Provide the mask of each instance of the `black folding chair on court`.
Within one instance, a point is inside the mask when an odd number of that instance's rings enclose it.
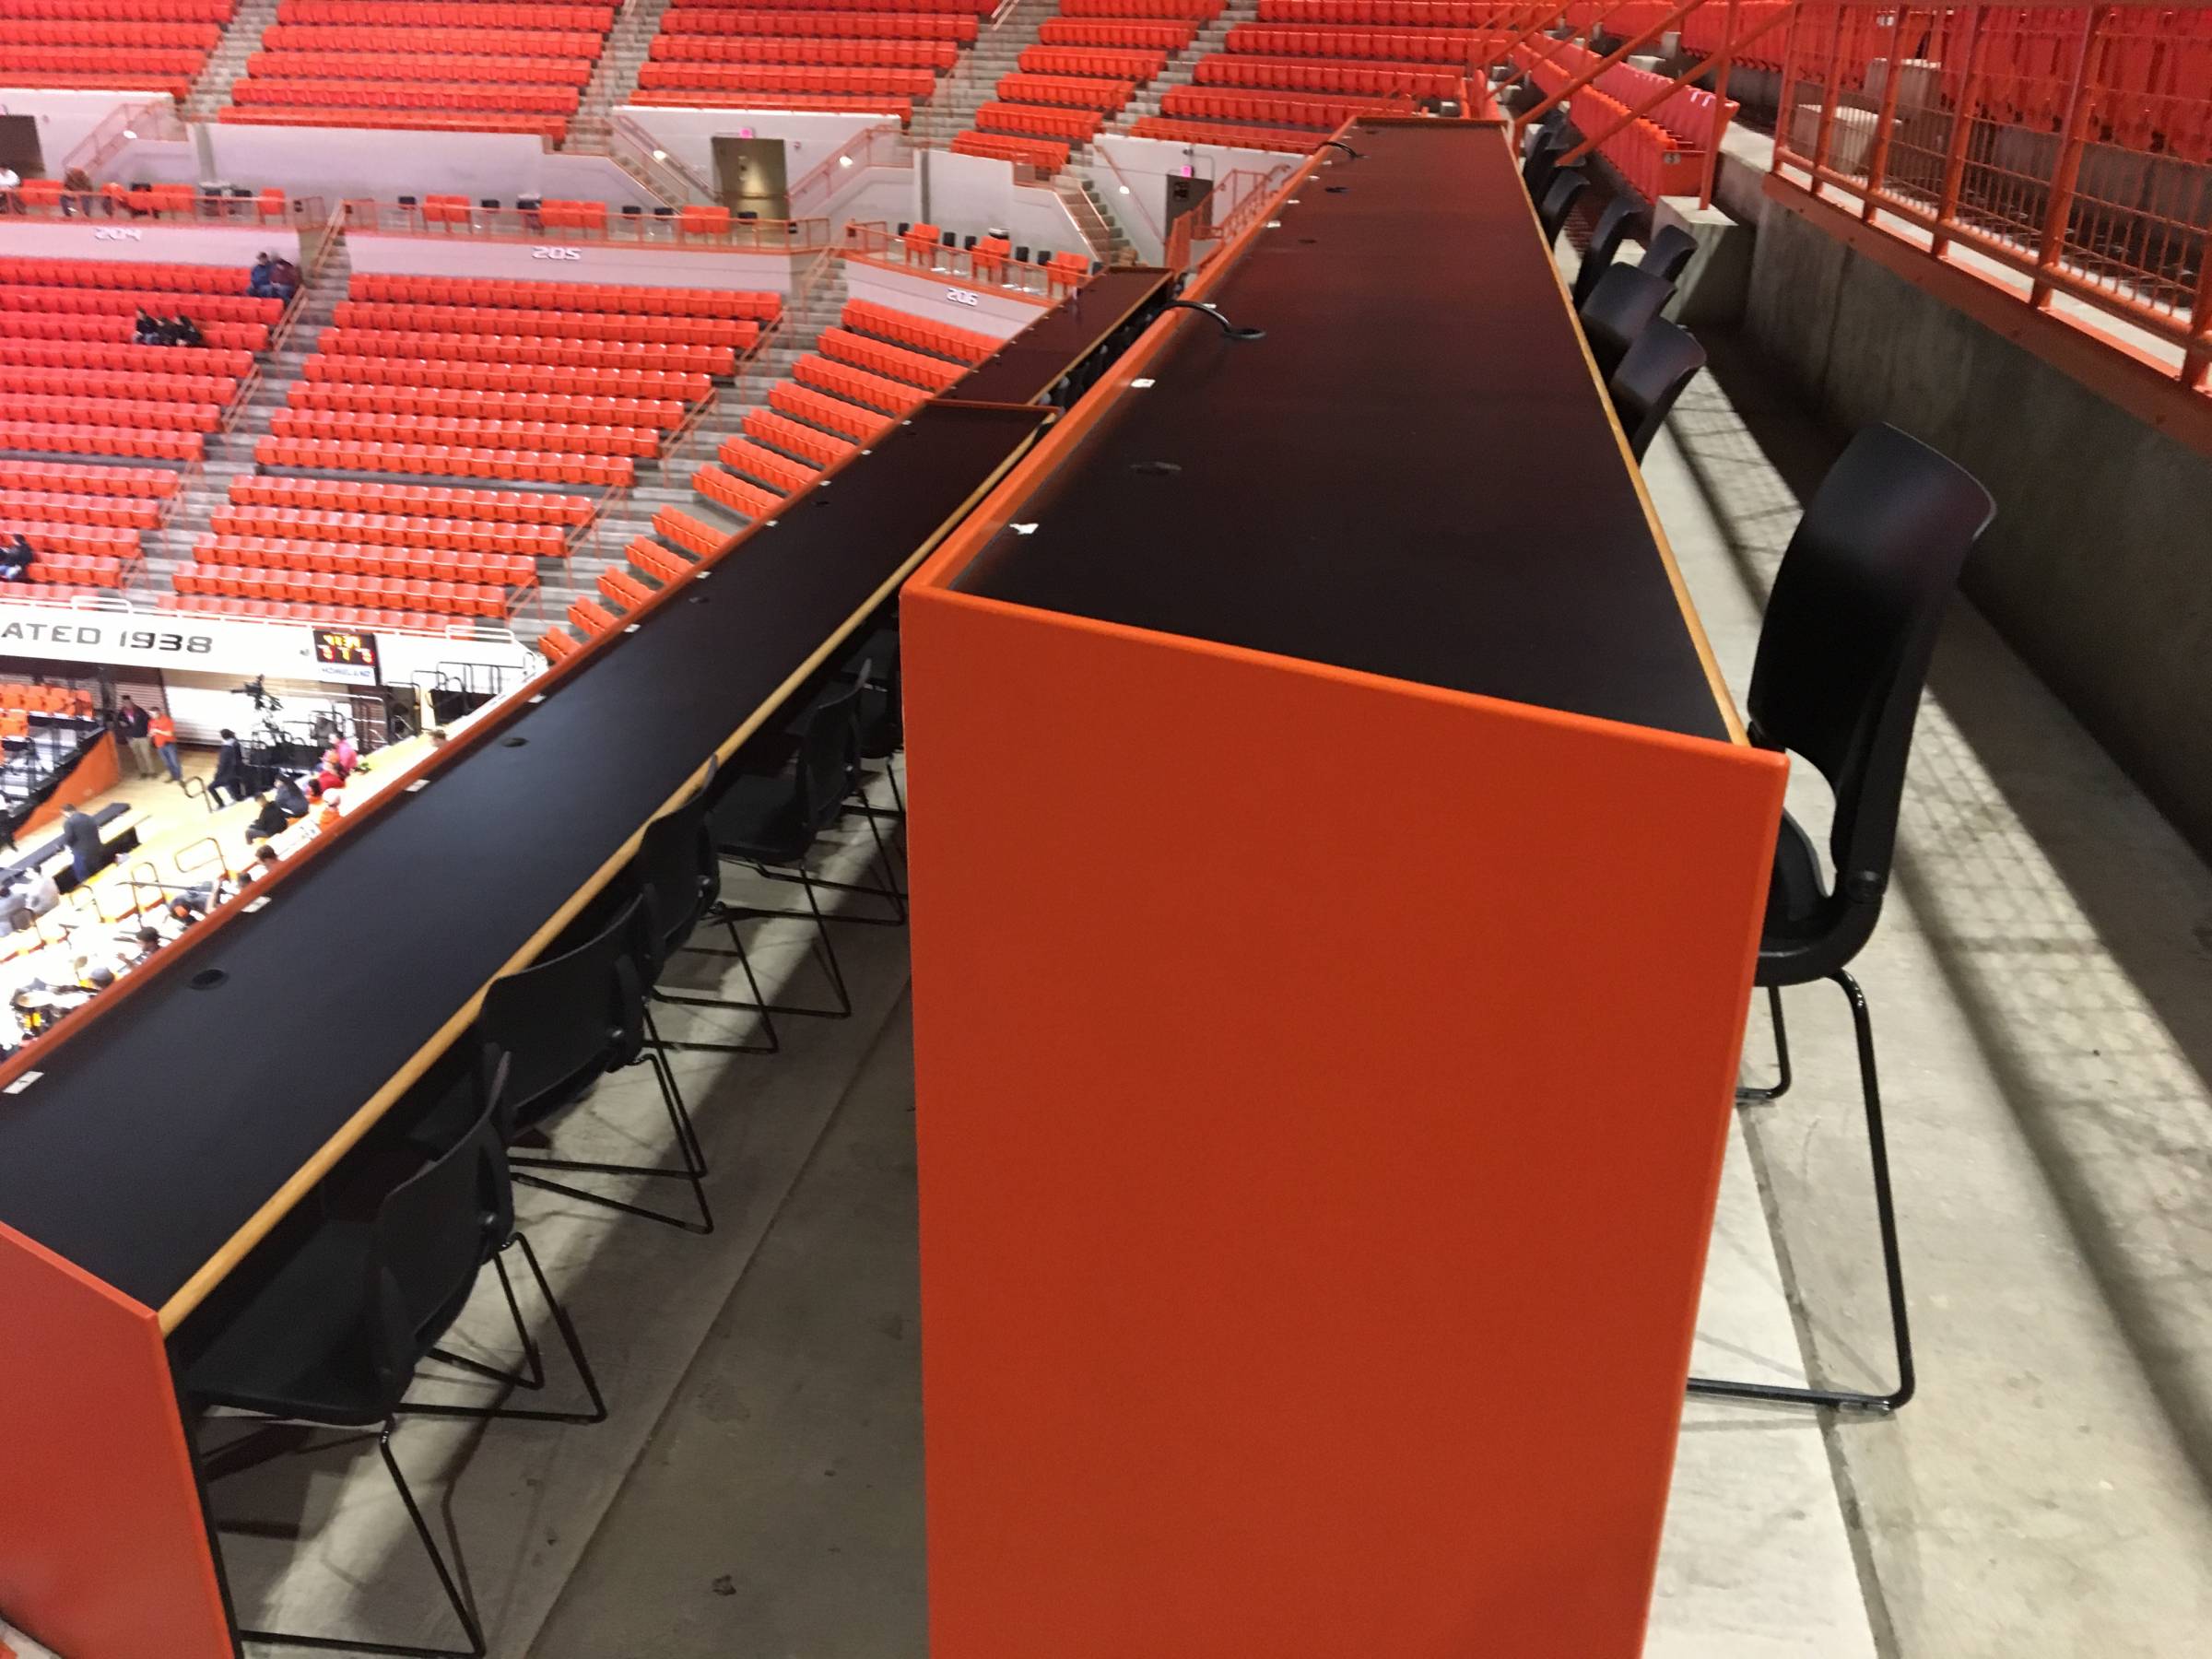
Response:
[[[656,1045],[659,1040],[646,994],[646,970],[655,949],[642,896],[631,893],[593,907],[538,961],[491,984],[478,1016],[478,1031],[510,1054],[510,1147],[521,1136],[535,1142],[549,1134],[559,1119],[595,1089],[604,1077],[641,1064],[652,1068],[674,1136],[679,1167],[561,1158],[535,1150],[509,1157],[515,1182],[689,1231],[710,1234],[714,1225],[703,1185],[708,1165],[674,1075]],[[547,1178],[544,1172],[682,1182],[689,1187],[698,1220]]]
[[[1695,238],[1678,225],[1665,224],[1658,227],[1638,263],[1638,268],[1670,284],[1677,284],[1698,249]]]
[[[1872,936],[1889,880],[1901,790],[1917,711],[1943,614],[1969,552],[1994,515],[1994,503],[1978,481],[1944,456],[1888,425],[1862,430],[1828,473],[1793,535],[1769,599],[1747,703],[1753,742],[1809,759],[1829,783],[1836,803],[1828,843],[1835,878],[1826,880],[1813,840],[1786,814],[1782,823],[1754,982],[1766,989],[1782,1076],[1774,1088],[1738,1090],[1751,1103],[1779,1099],[1790,1085],[1781,990],[1829,980],[1841,988],[1852,1012],[1899,1383],[1886,1394],[1692,1378],[1693,1394],[1889,1412],[1912,1399],[1915,1379],[1870,1013],[1848,966]]]
[[[199,1412],[229,1412],[263,1428],[374,1431],[382,1461],[468,1646],[447,1649],[254,1630],[240,1631],[247,1641],[449,1659],[480,1659],[487,1650],[483,1629],[423,1513],[391,1444],[411,1384],[467,1304],[482,1265],[517,1241],[602,1417],[605,1409],[570,1325],[526,1243],[514,1230],[509,1172],[502,1150],[498,1098],[486,1091],[476,1049],[465,1045],[440,1063],[319,1187],[312,1208],[281,1227],[182,1328],[176,1342],[182,1396]],[[255,1436],[202,1458],[210,1486],[268,1460]],[[443,1149],[427,1157],[417,1143],[426,1125],[435,1124]]]
[[[1614,196],[1602,212],[1583,255],[1571,290],[1572,302],[1578,307],[1583,304],[1606,270],[1615,262],[1637,209],[1634,200],[1624,193]]]
[[[1654,317],[1627,352],[1606,384],[1608,393],[1635,459],[1640,463],[1681,393],[1703,368],[1708,359],[1702,346],[1687,331],[1663,318]]]
[[[771,1012],[818,1018],[847,1018],[852,1012],[851,997],[818,894],[823,888],[880,891],[830,881],[815,875],[808,865],[818,837],[840,819],[855,787],[858,764],[857,709],[860,694],[857,683],[835,690],[811,710],[789,766],[773,774],[731,771],[719,779],[708,810],[709,830],[723,860],[747,865],[765,877],[796,882],[806,897],[806,911],[724,903],[712,916],[715,921],[784,919],[810,921],[817,935],[811,948],[822,962],[835,1004],[828,1008],[791,1003],[770,1004]],[[880,837],[872,818],[866,820],[882,858]],[[899,916],[903,919],[903,898],[899,898]]]
[[[1552,173],[1538,211],[1539,223],[1547,250],[1554,247],[1571,212],[1589,183],[1588,176],[1580,168],[1559,168]]]
[[[1627,353],[1675,292],[1671,284],[1624,263],[1617,263],[1601,276],[1588,299],[1577,312],[1601,378],[1608,382]]]
[[[617,881],[617,891],[638,896],[645,905],[646,934],[653,954],[641,965],[649,996],[666,1005],[758,1013],[764,1035],[762,1041],[737,1043],[692,1040],[648,1039],[660,1049],[763,1054],[780,1053],[780,1040],[735,921],[720,915],[732,945],[728,951],[690,943],[698,925],[719,911],[721,864],[706,823],[707,802],[704,791],[649,826],[633,858]],[[719,958],[735,957],[752,994],[746,1000],[663,990],[659,983],[676,956],[685,952]]]

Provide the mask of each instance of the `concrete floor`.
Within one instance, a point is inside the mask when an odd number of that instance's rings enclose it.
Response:
[[[1897,887],[1860,974],[1876,1011],[1923,1382],[1920,1397],[1896,1419],[1826,1422],[1807,1414],[1700,1404],[1687,1415],[1647,1653],[1671,1659],[2174,1659],[2212,1651],[2212,1201],[2205,1191],[2212,1159],[2212,877],[1963,604],[1947,627],[1907,787]],[[615,1410],[600,1427],[406,1425],[401,1453],[462,1546],[500,1659],[917,1659],[925,1652],[911,1080],[902,933],[847,927],[839,937],[860,1006],[850,1022],[789,1022],[790,1053],[772,1061],[688,1056],[678,1065],[714,1162],[719,1231],[701,1241],[529,1195],[523,1215],[586,1340]],[[1840,1000],[1816,987],[1791,999],[1798,1084],[1785,1102],[1739,1114],[1700,1317],[1700,1369],[1881,1383],[1889,1365],[1848,1025]],[[1831,442],[1777,403],[1754,364],[1716,340],[1714,372],[1690,388],[1645,474],[1732,685],[1747,682],[1762,593]],[[232,1545],[240,1604],[309,1628],[451,1641],[374,1462],[348,1447],[218,1487],[218,1511],[275,1513],[285,1536]],[[653,1144],[651,1085],[636,1073],[604,1087],[577,1134],[628,1150]],[[1792,806],[1810,826],[1825,822],[1824,790],[1801,768]],[[498,1308],[479,1305],[465,1330],[497,1354]],[[770,947],[771,972],[804,973],[799,937]],[[1766,1069],[1763,1029],[1755,1021],[1750,1069]]]

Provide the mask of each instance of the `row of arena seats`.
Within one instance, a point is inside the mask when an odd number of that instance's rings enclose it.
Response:
[[[998,351],[1004,341],[993,335],[940,324],[875,301],[849,299],[840,314],[843,329],[871,335],[882,341],[971,367],[982,363]]]
[[[927,98],[935,88],[935,74],[926,69],[877,68],[841,68],[819,65],[771,64],[707,64],[654,60],[640,67],[639,88],[656,92],[695,88],[716,93],[761,92],[917,100]]]
[[[144,346],[130,342],[58,341],[54,342],[0,338],[0,366],[90,372],[121,372],[142,375],[186,375],[238,381],[253,371],[253,353],[242,350]]]
[[[163,468],[123,467],[8,460],[0,460],[0,487],[17,489],[157,500],[173,500],[180,488],[178,473]]]
[[[22,420],[83,427],[121,427],[161,432],[209,432],[219,429],[223,413],[220,405],[171,402],[124,397],[85,396],[23,393],[9,396],[0,406]]]
[[[7,32],[12,43],[23,46],[65,45],[137,49],[184,49],[209,52],[220,41],[223,28],[214,22],[101,20],[88,15],[53,18],[10,17]]]
[[[6,682],[0,684],[0,709],[30,712],[86,716],[95,712],[94,696],[90,690],[60,687]]]
[[[26,583],[7,583],[0,591],[20,597],[37,596],[25,591],[31,586],[65,591],[85,588],[116,589],[124,585],[135,559],[112,555],[95,555],[53,553],[41,548],[35,553]]]
[[[1133,135],[1184,143],[1208,143],[1295,154],[1310,153],[1314,147],[1315,139],[1272,128],[1241,126],[1159,116],[1140,117],[1129,129]]]
[[[793,0],[793,5],[818,11],[873,12],[889,14],[965,13],[985,18],[996,11],[999,0]],[[671,0],[671,11],[726,9],[733,0]]]
[[[1218,18],[1223,7],[1223,0],[1062,0],[1060,14],[1067,18],[1165,18],[1188,19],[1202,23]]]
[[[981,156],[1030,167],[1044,174],[1055,171],[1067,163],[1071,146],[1065,140],[968,131],[956,135],[949,147],[955,153]]]
[[[601,37],[613,26],[616,6],[577,4],[510,4],[483,0],[281,0],[276,17],[279,24],[338,24],[398,29],[467,27],[585,31]]]
[[[90,586],[119,586],[121,582],[105,584],[73,581],[49,582],[33,580],[5,584],[0,590],[9,600],[66,604]]]
[[[1018,72],[1001,77],[995,88],[997,98],[1009,103],[1070,107],[1112,113],[1124,108],[1137,88],[1131,80],[1101,79],[1061,74]]]
[[[959,48],[953,41],[896,39],[751,39],[699,35],[663,35],[654,40],[649,52],[652,61],[663,63],[749,64],[865,67],[907,67],[937,71],[950,70],[958,59]]]
[[[0,259],[0,285],[40,287],[68,290],[158,290],[173,295],[246,296],[248,275],[237,266],[127,261],[10,257]],[[193,197],[192,186],[178,186],[188,203]],[[273,317],[276,312],[253,311],[248,315]],[[270,302],[254,300],[257,307]]]
[[[1186,85],[1170,89],[1161,100],[1161,113],[1171,117],[1206,119],[1256,125],[1273,125],[1330,131],[1359,114],[1394,108],[1394,100],[1379,99],[1337,99],[1275,94],[1223,91]]]
[[[21,534],[32,546],[42,571],[51,554],[125,559],[137,556],[141,545],[135,530],[103,526],[59,525],[8,512],[0,508],[0,534],[10,540]]]
[[[850,403],[894,416],[904,415],[929,399],[931,391],[818,354],[810,354],[793,363],[793,378],[803,385]]]
[[[159,603],[165,609],[292,622],[307,622],[385,632],[406,630],[438,632],[464,618],[453,613],[368,607],[361,605],[306,599],[280,600],[249,597],[237,594],[160,594]]]
[[[726,375],[735,372],[735,349],[727,346],[601,341],[538,335],[527,336],[395,330],[325,328],[317,344],[328,354],[422,359],[456,363],[653,369]]]
[[[79,289],[0,282],[0,310],[36,309],[49,315],[133,318],[142,309],[163,316],[183,312],[203,327],[209,323],[276,322],[281,318],[285,303],[279,300],[253,298],[241,293],[210,294],[199,289],[185,293],[156,287]]]
[[[787,496],[805,487],[820,470],[817,465],[800,461],[741,434],[725,439],[716,452],[722,465],[777,493],[781,497]]]
[[[1103,124],[1103,113],[1095,110],[1070,109],[1011,102],[1001,100],[985,102],[978,108],[974,118],[977,131],[1057,139],[1073,147],[1089,143]]]
[[[444,477],[507,480],[521,483],[570,484],[603,488],[627,487],[634,481],[634,470],[628,457],[526,452],[441,443],[361,441],[345,439],[270,436],[256,443],[255,457],[261,465],[323,471],[383,472],[417,477]]]
[[[210,532],[224,536],[271,537],[289,542],[336,543],[483,555],[510,553],[528,559],[566,557],[568,530],[559,524],[514,524],[485,519],[452,519],[399,513],[336,512],[311,508],[235,504],[218,507],[210,516]]]
[[[582,96],[578,88],[495,87],[459,82],[386,82],[358,79],[241,80],[232,88],[233,108],[288,109],[300,107],[333,112],[424,111],[459,114],[465,112],[538,117],[573,114]]]
[[[1195,37],[1198,26],[1193,21],[1147,19],[1054,18],[1044,22],[1040,29],[1040,44],[1050,47],[1104,48],[1130,49],[1172,53],[1185,49]]]
[[[594,58],[601,49],[601,36],[591,31],[520,29],[426,27],[406,30],[403,38],[385,27],[314,24],[305,25],[276,24],[265,30],[259,42],[264,53],[385,53],[402,38],[407,51],[419,54],[509,55],[534,58]]]
[[[1341,64],[1302,59],[1277,59],[1219,54],[1202,59],[1195,66],[1194,84],[1202,86],[1371,97],[1458,98],[1465,90],[1465,72],[1451,66],[1407,64]]]
[[[0,419],[0,449],[64,454],[101,455],[191,461],[200,459],[205,450],[200,435],[151,429],[51,423],[28,420]]]
[[[190,184],[148,184],[128,185],[112,181],[100,186],[95,197],[105,205],[106,216],[198,218],[204,199],[198,188]],[[27,208],[58,211],[66,196],[77,197],[71,209],[89,216],[90,203],[82,200],[84,194],[68,191],[63,179],[25,179],[10,193]],[[292,212],[289,200],[282,187],[270,186],[248,196],[254,201],[256,217],[263,224],[285,222]],[[234,211],[242,198],[234,191],[230,201]]]
[[[311,571],[341,575],[371,575],[524,588],[538,581],[535,560],[525,554],[445,548],[416,548],[359,542],[312,540],[279,535],[210,533],[195,538],[194,559],[198,563],[253,569]]]
[[[579,312],[601,312],[629,316],[720,318],[768,323],[781,315],[782,297],[771,291],[683,288],[653,288],[625,285],[361,273],[351,277],[347,296],[354,300],[477,306],[507,306]]]
[[[405,333],[520,335],[578,341],[618,341],[643,345],[677,345],[748,349],[759,338],[761,324],[749,318],[659,315],[633,316],[615,312],[396,301],[345,300],[335,305],[332,323],[338,329]]]
[[[227,23],[232,14],[234,0],[9,0],[10,23],[17,19],[74,18],[156,23],[171,22]]]
[[[914,101],[912,98],[883,95],[837,94],[810,94],[774,92],[727,92],[642,90],[632,96],[630,103],[646,106],[712,109],[770,109],[791,112],[865,113],[895,117],[903,124],[911,122]]]
[[[1476,61],[1504,46],[1509,39],[1472,30],[1334,29],[1288,29],[1241,23],[1231,28],[1224,41],[1229,53],[1285,57],[1314,57],[1348,60],[1380,60],[1473,65]]]
[[[361,107],[322,110],[276,105],[245,108],[232,103],[217,112],[218,122],[233,124],[267,124],[523,134],[540,137],[555,145],[566,140],[567,124],[564,119],[490,112],[469,115],[425,111],[399,111]]]
[[[305,382],[325,381],[359,386],[386,385],[485,393],[532,391],[574,395],[628,397],[698,402],[712,389],[710,377],[703,373],[613,368],[550,368],[317,354],[302,365]]]
[[[743,0],[724,0],[723,7],[672,7],[665,14],[657,41],[709,36],[756,38],[795,37],[823,41],[888,39],[972,44],[978,37],[978,18],[973,12],[838,12],[805,9],[784,10],[764,9],[770,0],[747,6]]]
[[[133,343],[133,318],[128,312],[112,315],[62,315],[33,312],[0,312],[0,338],[56,342],[76,341],[124,345]],[[270,334],[266,324],[211,322],[199,326],[206,345],[219,350],[254,352],[266,348]],[[179,353],[192,348],[175,347]]]
[[[646,429],[591,426],[536,420],[416,417],[405,429],[424,444],[456,450],[509,451],[555,456],[623,456],[647,460],[659,453],[660,435]],[[335,441],[368,443],[378,434],[394,429],[389,417],[360,413],[335,413],[285,407],[273,412],[269,421],[272,440]]]
[[[458,582],[441,579],[350,574],[300,569],[194,562],[178,566],[173,578],[180,594],[297,604],[325,604],[377,610],[405,610],[421,618],[475,618],[501,621],[528,591],[488,583]]]
[[[682,400],[577,396],[532,391],[492,393],[374,384],[361,386],[302,382],[287,393],[287,406],[291,409],[421,418],[451,418],[472,416],[500,419],[672,430],[682,424],[688,408]]]
[[[548,525],[572,532],[589,524],[596,509],[589,497],[569,493],[478,489],[345,479],[244,476],[231,479],[228,498],[235,504],[312,510],[334,514],[406,514],[447,521],[519,525]]]
[[[247,59],[247,76],[256,80],[334,79],[358,81],[422,80],[449,83],[500,83],[584,87],[593,72],[591,57],[548,59],[501,53],[461,54],[395,49],[389,41],[382,50],[371,52],[309,50],[256,53]],[[397,46],[404,48],[410,44],[401,36]]]
[[[120,528],[129,530],[156,528],[161,523],[162,509],[154,498],[49,492],[16,487],[0,478],[0,524]]]
[[[1373,28],[1498,29],[1503,19],[1516,12],[1527,14],[1530,24],[1538,20],[1529,7],[1502,6],[1481,0],[1259,0],[1257,18],[1262,24],[1307,25],[1346,25]],[[1508,32],[1518,32],[1514,26],[1507,24]]]
[[[1700,187],[1703,168],[1694,164],[1702,155],[1646,117],[1630,118],[1634,106],[1594,86],[1585,84],[1571,94],[1575,120],[1593,133],[1606,132],[1597,152],[1648,203],[1657,203],[1664,195],[1694,192]],[[1524,48],[1516,51],[1513,60],[1546,95],[1565,88],[1573,71],[1539,59]]]
[[[21,367],[0,364],[0,394],[55,395],[71,394],[104,398],[135,398],[147,401],[225,405],[238,393],[237,377],[149,373],[53,367]]]
[[[1038,75],[1061,75],[1136,82],[1147,81],[1164,71],[1169,54],[1165,50],[1114,50],[1040,44],[1023,50],[1017,61],[1021,71]]]

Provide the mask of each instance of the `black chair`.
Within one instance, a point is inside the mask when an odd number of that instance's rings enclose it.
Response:
[[[642,206],[639,204],[626,204],[621,206],[619,212],[622,217],[628,218],[639,218],[642,217]]]
[[[1542,116],[1528,124],[1522,134],[1520,147],[1521,158],[1524,163],[1535,155],[1546,139],[1563,131],[1568,123],[1568,112],[1564,105],[1555,105]]]
[[[1560,168],[1552,174],[1542,201],[1538,216],[1547,248],[1554,246],[1571,211],[1589,182],[1588,177],[1580,168]]]
[[[1677,283],[1698,249],[1695,238],[1679,225],[1666,224],[1658,228],[1639,263],[1639,268],[1671,284]]]
[[[1704,349],[1688,332],[1664,319],[1654,318],[1627,352],[1607,382],[1607,390],[1634,456],[1640,462],[1682,391],[1708,361]]]
[[[895,235],[904,236],[911,228],[911,221],[898,221]]]
[[[500,210],[503,205],[500,198],[481,198],[478,203],[479,208],[490,210]]]
[[[1571,299],[1579,309],[1604,273],[1615,262],[1637,208],[1632,198],[1623,194],[1615,195],[1602,212],[1583,253],[1572,287]]]
[[[488,1088],[478,1050],[465,1042],[450,1052],[321,1185],[315,1195],[181,1329],[174,1347],[182,1394],[200,1413],[221,1409],[267,1425],[377,1431],[379,1453],[469,1646],[441,1649],[245,1630],[246,1641],[456,1659],[482,1659],[485,1635],[416,1500],[391,1444],[410,1383],[465,1307],[480,1269],[515,1238],[508,1169],[501,1150],[496,1069]],[[203,1460],[210,1484],[266,1458],[251,1438]],[[425,1157],[414,1139],[424,1123],[443,1123],[452,1129],[441,1152]],[[573,1335],[530,1253],[532,1271],[573,1348]]]
[[[1011,252],[1011,257],[1016,263],[1026,264],[1030,262],[1030,249],[1026,245],[1015,245]]]
[[[652,1066],[674,1133],[680,1167],[580,1160],[536,1153],[509,1157],[516,1182],[703,1235],[714,1228],[703,1184],[707,1164],[673,1074],[654,1044],[658,1040],[646,997],[646,965],[656,950],[642,898],[633,893],[588,909],[538,961],[491,984],[478,1014],[479,1032],[511,1055],[509,1142],[542,1136],[558,1117],[592,1092],[604,1076],[641,1064]],[[678,1181],[690,1187],[698,1220],[549,1180],[536,1171]]]
[[[1826,476],[1792,536],[1769,599],[1747,703],[1754,743],[1807,759],[1828,781],[1836,801],[1829,844],[1836,879],[1826,882],[1813,840],[1786,814],[1781,827],[1754,982],[1766,989],[1783,1077],[1774,1088],[1739,1090],[1746,1100],[1773,1100],[1789,1087],[1781,988],[1829,980],[1842,989],[1853,1020],[1899,1382],[1886,1394],[1692,1378],[1693,1394],[1893,1412],[1912,1398],[1915,1378],[1867,1001],[1847,968],[1873,934],[1888,881],[1902,785],[1919,701],[1945,608],[1971,548],[1994,513],[1982,485],[1947,458],[1888,425],[1862,430]]]
[[[858,784],[858,683],[840,688],[816,704],[807,716],[790,763],[771,773],[734,771],[724,773],[708,808],[709,829],[720,858],[750,865],[761,876],[797,882],[806,897],[805,912],[720,904],[711,919],[719,921],[779,918],[809,920],[836,1006],[828,1008],[789,1004],[769,1005],[769,1012],[823,1018],[849,1018],[853,1006],[818,892],[821,888],[853,885],[829,883],[810,871],[807,861],[818,836],[839,819]]]
[[[1523,159],[1522,177],[1531,200],[1540,203],[1548,188],[1552,176],[1575,141],[1571,126],[1563,122],[1540,133],[1534,151]]]
[[[652,955],[642,964],[648,994],[656,1001],[673,1005],[759,1012],[766,1038],[759,1043],[731,1043],[670,1039],[656,1043],[665,1050],[772,1053],[780,1052],[780,1041],[735,920],[719,914],[720,860],[706,825],[706,798],[703,792],[648,827],[633,857],[616,884],[619,892],[639,896],[644,903]],[[677,954],[688,950],[716,956],[735,956],[753,994],[749,1001],[662,991],[657,983]],[[727,952],[689,943],[700,923],[713,914],[726,927],[732,947]]]
[[[1673,296],[1673,285],[1635,267],[1618,262],[1602,275],[1577,313],[1602,380],[1609,382],[1627,352]]]
[[[395,198],[398,206],[412,210],[418,205],[418,198],[412,194],[400,194]]]

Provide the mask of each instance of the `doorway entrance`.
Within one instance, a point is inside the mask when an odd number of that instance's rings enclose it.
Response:
[[[0,114],[0,164],[24,179],[43,177],[45,172],[36,117],[28,115]]]
[[[735,213],[755,215],[766,220],[788,218],[788,201],[785,143],[782,139],[716,136],[712,139],[717,200]]]

